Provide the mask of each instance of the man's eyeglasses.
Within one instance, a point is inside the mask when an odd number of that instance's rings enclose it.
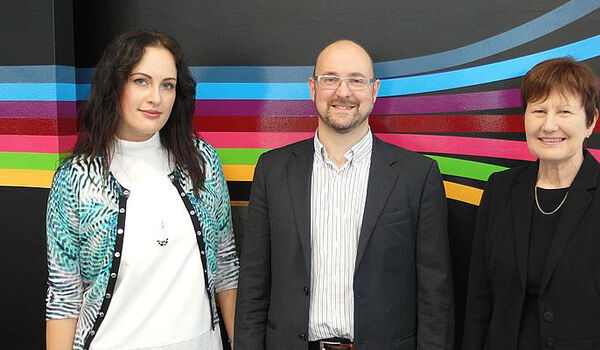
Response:
[[[345,81],[349,89],[353,91],[356,90],[361,90],[365,89],[377,79],[373,78],[369,79],[370,78],[347,76],[349,77],[341,77],[333,75],[319,75],[313,77],[319,87],[326,90],[337,90],[340,85],[342,81]]]

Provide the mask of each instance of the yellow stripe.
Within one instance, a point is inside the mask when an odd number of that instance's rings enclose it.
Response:
[[[0,169],[0,186],[50,188],[54,171],[37,170]],[[445,193],[448,198],[479,206],[483,190],[476,188],[447,181],[444,181]],[[223,167],[227,181],[252,181],[255,166],[251,165],[224,165]],[[232,206],[246,206],[248,201],[232,201]]]
[[[443,181],[445,189],[446,197],[452,199],[468,203],[474,205],[479,206],[483,192],[483,190],[476,188],[460,184],[447,181]]]
[[[32,170],[10,169],[0,169],[0,186],[29,187],[46,188],[50,188],[54,171],[44,170]]]
[[[255,165],[223,165],[224,174],[227,181],[252,181],[255,167]]]

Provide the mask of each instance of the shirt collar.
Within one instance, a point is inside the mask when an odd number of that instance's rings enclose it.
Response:
[[[367,133],[355,144],[344,154],[344,156],[348,162],[348,163],[359,162],[371,154],[372,150],[373,140],[373,135],[369,127]],[[316,132],[315,131],[314,144],[315,154],[319,155],[324,163],[329,161],[327,153],[325,147],[321,143],[318,136],[318,128]]]

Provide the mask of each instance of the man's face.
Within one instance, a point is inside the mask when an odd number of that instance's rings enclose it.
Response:
[[[380,84],[379,80],[369,84],[366,88],[362,89],[351,88],[343,79],[336,89],[325,89],[318,85],[314,78],[310,78],[309,83],[311,98],[315,104],[319,115],[319,129],[328,128],[338,133],[344,134],[359,128],[367,129],[367,119],[372,110]],[[328,75],[344,78],[349,77],[374,78],[372,63],[365,51],[353,43],[342,41],[328,46],[320,55],[315,66],[315,76]]]

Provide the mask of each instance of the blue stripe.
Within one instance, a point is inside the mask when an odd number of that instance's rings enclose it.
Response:
[[[532,66],[544,60],[559,57],[570,56],[580,61],[600,56],[600,34],[593,37],[560,47],[522,57],[480,66],[453,71],[423,75],[382,80],[379,96],[384,97],[431,92],[483,84],[523,76]],[[310,99],[307,82],[298,83],[200,83],[197,87],[197,99],[239,99],[262,100],[306,100]],[[75,99],[75,92],[79,99],[85,99],[89,90],[90,84],[78,84],[75,90],[74,84],[17,84],[0,84],[0,100],[40,100],[44,101],[53,100],[65,101]]]
[[[468,63],[506,51],[544,36],[571,23],[600,8],[600,1],[580,0],[571,0],[555,9],[531,21],[505,32],[472,44],[443,52],[418,57],[375,63],[378,78],[398,77],[443,69]],[[282,83],[305,82],[312,73],[313,66],[215,66],[213,67],[190,67],[191,72],[197,82],[228,83]],[[0,83],[75,83],[74,67],[49,65],[47,66],[8,66],[0,67]],[[78,68],[76,72],[76,81],[82,83],[90,83],[94,72],[94,68]]]
[[[421,73],[448,68],[476,61],[514,48],[544,36],[567,25],[600,8],[600,1],[580,0],[572,0],[531,21],[500,34],[466,46],[425,56],[378,63],[375,64],[377,76],[382,78],[397,77]]]
[[[39,83],[35,84],[27,83],[14,83],[12,84],[0,84],[0,101],[75,101],[76,97],[76,88],[75,84],[59,83]]]
[[[39,65],[33,66],[0,66],[0,83],[71,83],[75,83],[75,70],[73,66]]]

